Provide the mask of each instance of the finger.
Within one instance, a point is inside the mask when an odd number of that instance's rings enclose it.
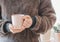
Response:
[[[23,23],[22,28],[26,28],[26,25],[24,24]]]
[[[31,17],[28,15],[23,16],[24,19],[27,19],[25,18],[29,19]]]
[[[32,22],[32,19],[25,19],[26,22]]]
[[[9,28],[12,33],[15,33],[14,28],[14,26],[12,25],[10,25],[10,28]]]
[[[11,27],[10,30],[13,34],[14,32],[12,28]]]
[[[16,26],[15,25],[13,29],[21,29],[21,27]]]
[[[30,23],[26,23],[26,22],[22,25],[26,28],[28,28],[32,25]]]
[[[10,30],[13,34],[16,33],[22,32],[22,31],[26,29],[22,26],[22,29],[18,29],[10,28]]]
[[[26,23],[31,24],[32,24],[32,21],[28,21],[30,20],[26,21]]]
[[[21,32],[24,30],[25,30],[25,28],[19,29],[17,29],[11,28],[12,33],[16,33]]]
[[[24,24],[32,24],[32,21],[31,20],[28,20],[24,21]]]
[[[27,25],[26,28],[28,28],[32,25],[28,24],[25,24]]]
[[[10,30],[13,34],[16,33],[20,32],[20,30],[18,29],[10,28]]]

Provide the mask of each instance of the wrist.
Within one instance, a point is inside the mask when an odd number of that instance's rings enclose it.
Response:
[[[4,24],[3,29],[4,27],[4,32],[10,32],[9,28],[9,24],[13,24],[12,23],[11,21],[8,21]]]
[[[29,27],[32,28],[35,26],[36,22],[36,17],[34,16],[30,18],[32,18],[32,25]]]

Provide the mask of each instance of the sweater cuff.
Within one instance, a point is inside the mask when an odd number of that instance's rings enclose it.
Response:
[[[13,24],[12,23],[11,21],[7,21],[7,23],[6,21],[3,27],[3,29],[5,33],[10,32],[9,28],[9,24]]]
[[[36,17],[34,16],[32,17],[31,17],[33,22],[31,26],[30,27],[31,30],[35,25],[36,23]]]

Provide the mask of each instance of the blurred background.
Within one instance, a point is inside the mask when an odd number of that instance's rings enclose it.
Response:
[[[52,28],[51,30],[50,30],[46,33],[45,34],[41,34],[41,41],[44,42],[60,42],[60,0],[51,0],[53,7],[55,10],[57,19],[55,24]]]

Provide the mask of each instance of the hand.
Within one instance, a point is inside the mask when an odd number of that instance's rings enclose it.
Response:
[[[23,16],[24,21],[22,26],[26,28],[29,28],[32,24],[32,18],[28,15],[24,15],[26,16]]]
[[[22,26],[21,28],[17,28],[17,27],[12,25],[11,23],[9,26],[9,27],[10,30],[13,34],[21,32],[24,30],[26,29]]]
[[[23,19],[23,23],[21,27],[19,28],[15,26],[14,27],[11,23],[9,26],[10,31],[13,33],[17,33],[21,32],[27,28],[29,28],[32,24],[32,20],[30,16],[29,15],[25,15],[24,17],[23,15],[22,21]]]

